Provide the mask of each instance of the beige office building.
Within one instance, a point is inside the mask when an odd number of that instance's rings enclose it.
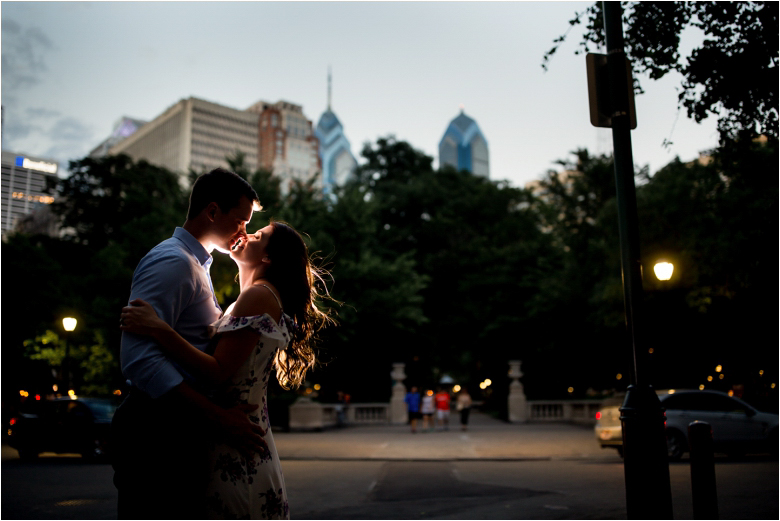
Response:
[[[187,175],[190,169],[200,173],[219,167],[229,167],[225,158],[241,151],[244,155],[244,164],[252,172],[258,167],[258,114],[232,108],[192,97],[179,101],[153,120],[142,126],[131,135],[110,148],[108,154],[124,153],[136,160],[143,159],[151,163],[181,174],[183,184],[187,184]]]

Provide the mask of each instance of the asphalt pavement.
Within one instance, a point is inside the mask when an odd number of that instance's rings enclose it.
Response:
[[[461,430],[457,415],[452,415],[449,430],[438,429],[413,433],[408,425],[358,425],[308,432],[273,431],[291,503],[296,505],[294,519],[618,519],[626,518],[623,464],[616,450],[599,448],[592,427],[558,423],[509,424],[474,410],[467,430]],[[115,519],[116,492],[111,483],[111,466],[81,463],[79,456],[58,456],[43,454],[36,463],[20,462],[15,450],[2,445],[3,519]],[[717,460],[718,495],[722,519],[777,519],[778,499],[777,458],[747,459],[741,461]],[[692,519],[690,473],[687,457],[670,467],[675,519]]]
[[[617,450],[601,449],[595,438],[592,426],[581,426],[559,423],[538,423],[510,424],[473,410],[467,430],[461,430],[458,414],[451,415],[449,431],[438,427],[432,430],[422,430],[418,424],[417,433],[412,434],[409,425],[365,425],[308,432],[275,432],[274,437],[281,460],[377,460],[436,461],[497,460],[513,461],[563,459],[590,459],[617,456]]]

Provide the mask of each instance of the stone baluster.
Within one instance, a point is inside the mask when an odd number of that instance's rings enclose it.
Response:
[[[521,371],[521,361],[517,360],[513,360],[509,362],[509,376],[512,380],[509,387],[508,404],[508,418],[511,423],[523,423],[527,422],[529,418],[527,401],[522,384],[519,380],[523,375]]]
[[[394,382],[392,389],[392,393],[390,407],[390,420],[392,424],[406,424],[408,421],[408,414],[405,400],[406,392],[406,388],[402,381],[406,378],[405,371],[405,363],[394,363],[391,377]]]

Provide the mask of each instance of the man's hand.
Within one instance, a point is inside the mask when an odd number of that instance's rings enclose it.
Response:
[[[263,428],[249,420],[248,414],[258,408],[259,404],[241,404],[229,409],[224,409],[220,423],[221,429],[226,438],[227,443],[237,449],[248,458],[252,457],[254,453],[267,452],[269,449],[263,437],[266,431]]]

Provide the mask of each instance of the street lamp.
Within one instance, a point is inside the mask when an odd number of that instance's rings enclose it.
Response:
[[[658,261],[654,266],[654,272],[659,281],[667,281],[671,279],[674,270],[674,266],[672,263],[664,261]]]
[[[66,369],[65,373],[66,377],[65,384],[66,382],[66,391],[70,391],[70,361],[68,340],[67,333],[64,337],[65,341],[65,363]],[[65,331],[69,333],[74,331],[76,327],[77,323],[77,319],[72,317],[65,317],[62,321],[63,327]]]
[[[643,293],[633,160],[630,129],[635,126],[631,120],[632,110],[629,96],[633,92],[624,46],[621,2],[603,1],[602,6],[605,33],[607,82],[610,102],[609,112],[613,138],[613,152],[616,186],[616,197],[620,243],[627,345],[634,361],[629,371],[630,383],[621,409],[627,512],[629,518],[672,519],[672,500],[665,434],[663,409],[646,373],[648,351],[643,347],[644,335],[641,307]]]

